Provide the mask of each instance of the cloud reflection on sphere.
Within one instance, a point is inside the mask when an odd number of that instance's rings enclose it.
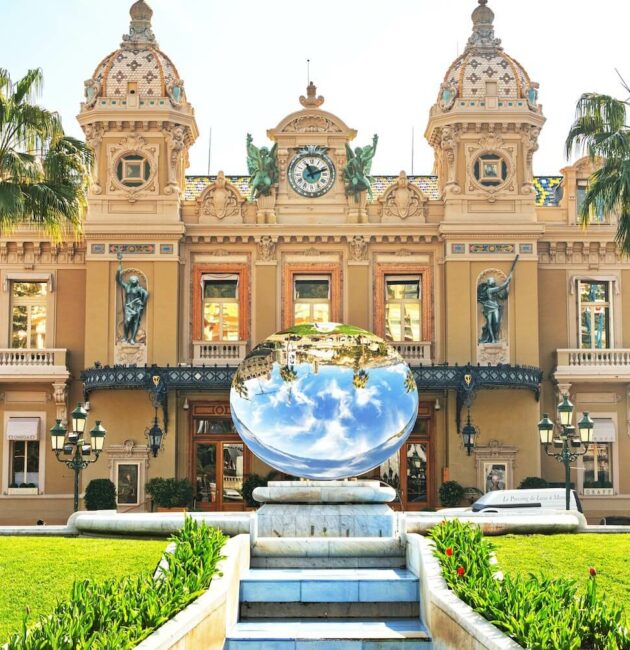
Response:
[[[272,467],[293,476],[323,480],[341,479],[362,474],[380,465],[399,449],[413,428],[418,412],[418,394],[412,372],[394,348],[376,336],[357,327],[332,323],[300,324],[271,336],[254,348],[241,363],[234,376],[230,396],[232,417],[238,433],[253,453]]]

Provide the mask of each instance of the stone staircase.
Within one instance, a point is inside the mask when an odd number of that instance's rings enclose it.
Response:
[[[430,649],[432,644],[427,630],[420,619],[418,577],[405,568],[404,551],[399,539],[353,539],[327,538],[284,539],[258,538],[252,550],[252,568],[241,577],[239,621],[228,633],[224,650],[350,650]]]

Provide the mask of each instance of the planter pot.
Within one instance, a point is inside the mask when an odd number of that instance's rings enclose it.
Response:
[[[188,508],[184,507],[170,507],[172,508],[164,507],[159,507],[158,505],[157,509],[156,509],[158,513],[179,512],[188,512]]]
[[[26,488],[8,488],[7,493],[11,496],[31,496],[39,494],[39,489],[36,487],[30,487]]]
[[[584,496],[614,496],[614,488],[584,488],[583,493]]]

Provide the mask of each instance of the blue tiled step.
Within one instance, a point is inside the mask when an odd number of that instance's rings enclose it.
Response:
[[[241,577],[240,594],[240,602],[285,602],[290,603],[327,602],[417,602],[419,598],[418,578],[407,569],[251,569]]]
[[[401,619],[385,621],[360,620],[304,621],[277,619],[273,621],[252,621],[240,622],[229,632],[224,648],[226,650],[395,650],[399,648],[406,650],[428,650],[431,646],[431,640],[427,630],[418,619]]]

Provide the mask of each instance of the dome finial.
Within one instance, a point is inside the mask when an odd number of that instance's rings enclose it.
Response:
[[[154,35],[151,29],[151,20],[153,15],[153,11],[149,5],[143,0],[136,0],[130,9],[130,14],[131,20],[130,25],[129,34],[123,35],[123,41],[121,45],[123,48],[132,49],[149,45],[153,47],[157,47],[157,43]]]
[[[501,49],[501,43],[500,39],[495,38],[493,22],[494,22],[494,13],[487,5],[489,0],[478,0],[479,6],[475,8],[472,14],[473,28],[473,33],[469,39],[466,47],[466,51],[474,50],[487,52]]]
[[[302,105],[306,108],[317,108],[324,103],[324,96],[317,96],[317,88],[313,82],[309,80],[309,84],[307,88],[307,97],[301,96],[299,100]]]

